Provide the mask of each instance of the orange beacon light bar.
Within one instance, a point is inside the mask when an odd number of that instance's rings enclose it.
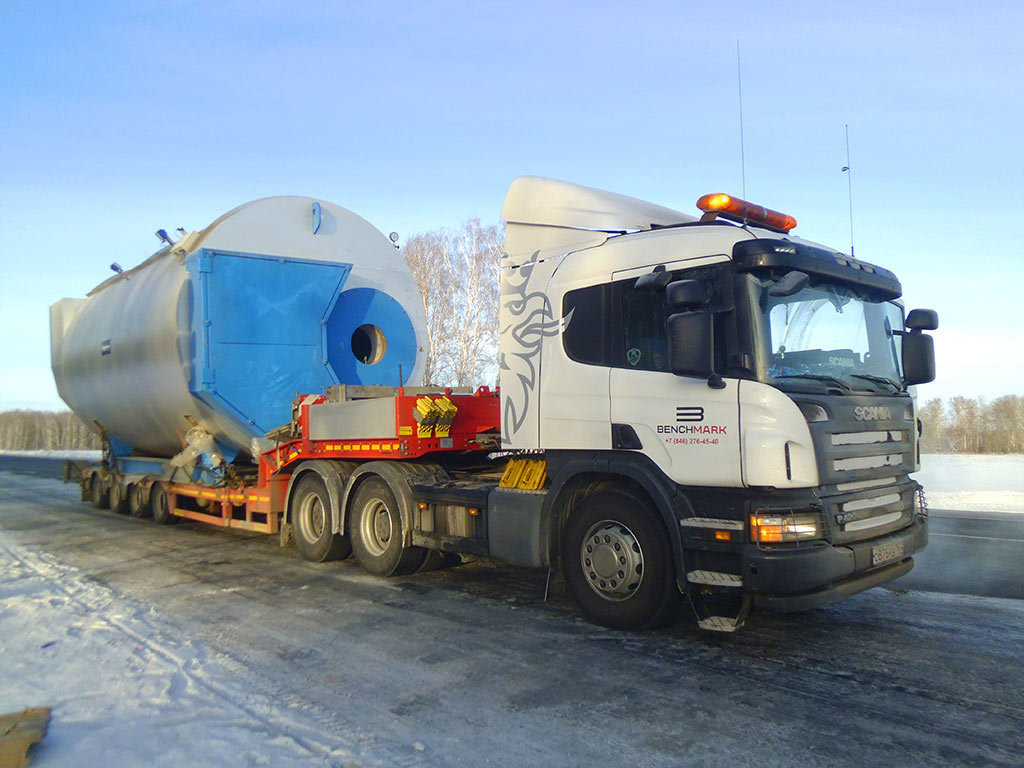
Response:
[[[797,226],[797,222],[794,217],[746,201],[723,193],[714,193],[702,196],[697,202],[697,208],[707,213],[718,213],[727,218],[736,219],[746,223],[760,224],[766,228],[784,232],[788,232]]]

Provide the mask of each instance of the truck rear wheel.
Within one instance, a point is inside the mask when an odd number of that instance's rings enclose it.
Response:
[[[656,512],[647,501],[623,490],[600,491],[584,499],[571,514],[564,532],[562,558],[564,575],[571,594],[586,615],[598,624],[619,629],[648,629],[663,626],[673,619],[681,603],[681,596],[675,584],[673,562],[667,533]]]
[[[375,476],[367,479],[358,488],[352,502],[349,528],[351,535],[353,551],[358,562],[369,573],[380,576],[388,576],[412,573],[424,563],[427,552],[424,548],[411,546],[406,548],[403,543],[403,528],[401,511],[394,494],[385,480]]]
[[[109,493],[105,488],[101,477],[97,474],[93,474],[90,480],[90,499],[93,506],[98,509],[105,509],[109,507]]]
[[[127,490],[123,482],[114,478],[111,483],[109,494],[109,499],[110,509],[118,514],[127,514],[128,510]]]
[[[310,562],[323,562],[347,558],[351,554],[352,550],[348,535],[333,534],[333,520],[331,500],[323,480],[315,474],[310,473],[300,478],[292,492],[290,505],[291,511],[290,517],[296,545],[302,557]]]
[[[127,494],[128,498],[127,502],[129,515],[135,518],[143,518],[150,517],[152,513],[150,504],[149,489],[141,483],[134,483],[128,486]]]
[[[178,522],[181,518],[171,513],[168,495],[162,483],[156,483],[151,487],[150,501],[150,505],[154,522],[161,525],[165,525]]]

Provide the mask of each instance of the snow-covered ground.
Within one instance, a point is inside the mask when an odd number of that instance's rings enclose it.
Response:
[[[301,712],[246,689],[239,667],[231,659],[168,628],[152,608],[133,605],[95,581],[43,554],[14,545],[0,533],[0,686],[0,713],[42,703],[54,707],[54,715],[43,743],[34,750],[32,768],[64,766],[178,766],[202,764],[214,766],[254,765],[290,766],[362,764]]]
[[[1024,513],[1024,455],[924,454],[921,459],[922,470],[913,477],[924,485],[929,507],[936,510],[952,510]]]
[[[48,734],[33,751],[33,768],[104,766],[281,766],[414,767],[620,764],[818,766],[842,738],[859,745],[863,764],[906,763],[905,743],[913,743],[917,765],[1012,764],[1021,751],[1019,673],[1024,612],[1021,601],[909,590],[872,590],[829,609],[802,615],[756,616],[746,633],[726,639],[699,635],[690,619],[658,634],[619,634],[584,624],[571,612],[542,601],[544,579],[471,566],[385,582],[365,575],[353,563],[307,564],[262,538],[213,532],[191,525],[166,527],[96,511],[79,501],[77,489],[48,478],[0,473],[0,713],[46,704],[54,708]],[[777,712],[786,711],[786,728],[779,729]],[[987,482],[1003,489],[998,470]]]

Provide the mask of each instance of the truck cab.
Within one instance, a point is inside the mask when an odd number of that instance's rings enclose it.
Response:
[[[793,218],[722,194],[703,197],[700,218],[612,193],[528,176],[514,182],[505,201],[506,253],[501,274],[501,368],[502,449],[543,453],[551,481],[544,517],[555,521],[548,557],[561,562],[569,588],[591,618],[616,627],[637,623],[629,604],[646,596],[648,617],[656,621],[667,598],[649,595],[652,567],[667,556],[674,586],[689,596],[704,628],[734,630],[751,607],[800,611],[903,576],[928,538],[922,489],[909,475],[919,468],[918,427],[912,386],[935,378],[932,339],[922,332],[938,326],[932,310],[904,311],[901,284],[892,272],[790,234]]]

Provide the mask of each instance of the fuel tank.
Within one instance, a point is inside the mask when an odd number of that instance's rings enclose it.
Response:
[[[107,430],[116,454],[170,457],[182,450],[182,437],[195,421],[213,436],[227,459],[250,454],[250,440],[290,421],[290,405],[297,394],[320,393],[331,384],[420,384],[426,341],[424,308],[418,288],[398,249],[370,223],[338,205],[303,197],[271,197],[240,205],[199,232],[187,233],[134,268],[111,277],[82,299],[63,299],[50,306],[52,368],[59,395],[85,423]]]

